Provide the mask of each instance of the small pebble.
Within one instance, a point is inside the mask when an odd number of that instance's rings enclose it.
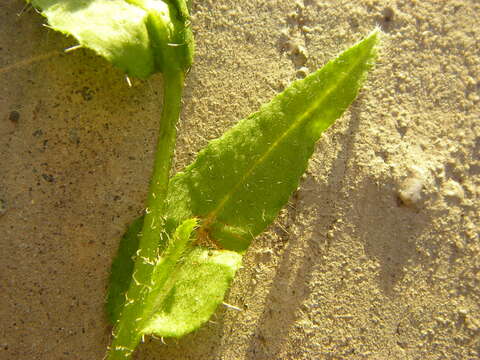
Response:
[[[425,170],[421,168],[413,165],[410,169],[411,174],[403,183],[398,193],[398,196],[403,203],[407,206],[414,206],[418,204],[422,199],[422,191],[425,185],[426,179],[426,174]]]
[[[451,179],[444,184],[442,191],[442,195],[447,198],[450,198],[459,200],[463,200],[464,198],[464,191],[461,185],[457,182]]]
[[[310,33],[314,32],[314,29],[310,27],[306,26],[302,26],[301,31],[302,29],[302,32],[306,33]]]
[[[41,175],[44,180],[51,183],[55,182],[55,180],[53,176],[49,174],[43,174]]]
[[[296,73],[296,77],[299,79],[302,79],[306,77],[309,73],[309,69],[306,67],[302,67],[298,69]]]

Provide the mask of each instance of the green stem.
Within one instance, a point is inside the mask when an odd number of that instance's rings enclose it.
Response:
[[[158,258],[158,249],[163,227],[163,214],[168,187],[169,177],[176,139],[176,126],[181,108],[181,97],[183,88],[184,74],[181,70],[164,71],[164,89],[163,106],[153,172],[147,202],[147,206],[136,260],[131,283],[126,295],[126,301],[120,318],[113,331],[113,340],[108,355],[107,360],[125,360],[129,358],[140,341],[145,323],[149,318],[150,309],[145,306],[152,287],[152,275],[155,264]]]
[[[140,243],[140,247],[143,255],[155,261],[160,238],[160,231],[163,226],[163,217],[164,205],[167,194],[171,165],[175,147],[176,137],[176,125],[179,118],[181,107],[181,98],[184,79],[184,75],[182,71],[178,70],[174,72],[166,71],[164,75],[164,94],[162,114],[153,171],[147,201],[147,205],[142,232],[143,234]]]

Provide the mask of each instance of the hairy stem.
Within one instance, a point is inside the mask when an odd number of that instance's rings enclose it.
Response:
[[[163,217],[164,205],[167,194],[170,170],[175,147],[176,135],[176,126],[179,116],[181,108],[181,97],[184,79],[184,75],[182,71],[171,72],[166,71],[164,75],[164,92],[163,107],[160,125],[160,129],[155,157],[153,172],[148,195],[146,212],[142,232],[142,238],[140,242],[141,255],[150,259],[155,260],[157,256],[156,252],[160,238],[163,225]]]
[[[184,75],[181,70],[164,72],[164,90],[163,107],[160,124],[160,129],[154,163],[154,167],[148,195],[146,212],[132,278],[129,289],[126,294],[125,304],[120,318],[113,331],[113,341],[107,357],[108,360],[124,360],[129,358],[140,341],[142,336],[142,331],[151,311],[145,304],[148,303],[147,299],[153,286],[152,275],[159,256],[158,251],[159,243],[163,229],[163,215],[165,199],[167,194],[170,169],[174,151],[176,138],[176,126],[181,108],[181,97],[184,79]]]

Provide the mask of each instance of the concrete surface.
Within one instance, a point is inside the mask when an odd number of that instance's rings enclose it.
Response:
[[[273,1],[193,0],[193,23],[197,46],[195,63],[188,77],[175,166],[177,171],[190,162],[200,148],[282,89],[295,78],[317,68],[379,25],[387,32],[378,64],[357,102],[320,141],[303,183],[274,225],[252,247],[226,301],[242,309],[241,313],[222,307],[207,326],[179,341],[147,339],[136,354],[136,360],[159,359],[478,359],[480,355],[480,201],[480,112],[479,3],[475,1]],[[76,42],[41,26],[44,20],[31,9],[18,16],[25,4],[19,0],[0,3],[0,359],[102,359],[111,334],[102,308],[110,263],[125,225],[143,211],[161,103],[161,75],[128,88],[122,74],[90,51],[61,52]]]

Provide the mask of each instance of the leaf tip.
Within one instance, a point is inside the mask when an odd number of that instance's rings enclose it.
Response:
[[[376,25],[374,29],[368,34],[365,40],[370,40],[372,43],[372,47],[374,52],[376,52],[381,41],[385,34],[379,25]]]
[[[362,52],[366,58],[365,59],[365,63],[367,66],[366,71],[373,67],[375,63],[378,56],[379,46],[382,38],[385,34],[379,26],[377,25],[368,35],[350,49],[356,48]]]

